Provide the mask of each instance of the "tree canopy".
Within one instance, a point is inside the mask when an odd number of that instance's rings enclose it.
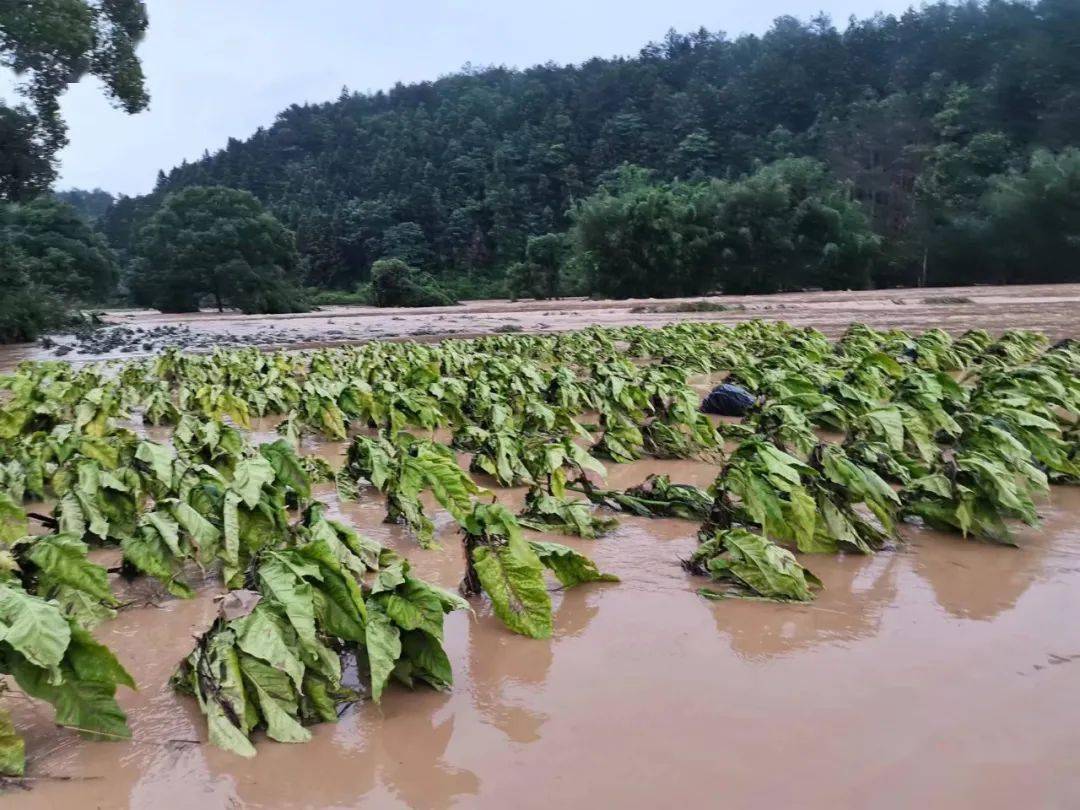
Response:
[[[109,97],[129,114],[144,109],[149,101],[141,65],[134,51],[149,25],[145,4],[138,0],[9,0],[0,5],[0,63],[14,71],[23,81],[21,92],[32,104],[39,136],[50,156],[66,143],[66,128],[60,116],[59,99],[67,87],[89,74],[101,80]]]
[[[46,190],[54,179],[55,173],[51,155],[38,138],[37,120],[23,107],[8,108],[0,101],[0,201],[22,201],[30,199]]]
[[[9,224],[13,213],[8,207],[0,206],[0,287],[4,291],[0,298],[0,343],[19,342],[34,340],[41,332],[60,324],[63,318],[63,304],[42,285],[34,281],[30,262],[21,249],[14,244]]]
[[[809,286],[836,287],[863,287],[880,245],[860,205],[851,199],[847,189],[829,176],[823,164],[808,158],[790,158],[773,163],[738,181],[654,182],[648,173],[634,167],[624,167],[612,181],[574,207],[571,234],[590,292],[616,297],[642,296],[657,297],[696,295],[715,290],[737,293],[775,292]]]
[[[1080,260],[1080,149],[1071,148],[1057,155],[1044,150],[1036,150],[1026,168],[994,178],[983,205],[986,217],[979,227],[984,260],[1002,283],[1033,282],[1061,282],[1075,279]],[[1031,262],[1034,255],[1040,258],[1038,263]]]
[[[22,73],[28,106],[0,107],[0,198],[26,204],[5,211],[5,269],[11,290],[33,289],[43,301],[102,300],[120,290],[141,303],[171,310],[192,310],[205,300],[254,312],[287,311],[304,305],[297,285],[325,289],[314,300],[371,300],[384,306],[428,305],[487,296],[657,296],[883,286],[1080,280],[1078,157],[1080,125],[1080,7],[1072,0],[973,0],[932,3],[899,15],[878,15],[837,28],[828,18],[779,18],[764,36],[671,32],[630,58],[592,59],[578,65],[469,69],[435,80],[364,94],[344,90],[334,102],[291,106],[269,127],[203,158],[160,173],[152,194],[113,198],[101,190],[60,192],[111,246],[111,254],[63,209],[35,200],[53,180],[55,147],[64,139],[55,101],[68,83],[87,72],[104,78],[109,93],[130,112],[146,104],[142,75],[133,49],[146,26],[145,8],[135,0],[35,0],[0,5],[0,61]],[[114,286],[116,255],[128,288]]]
[[[527,297],[543,299],[557,298],[566,291],[563,268],[566,263],[566,240],[562,234],[550,233],[538,236],[530,236],[526,244],[524,261],[514,263],[507,270],[507,281],[508,293],[514,298]]]
[[[86,302],[103,302],[114,294],[118,278],[118,267],[115,256],[102,235],[98,233],[66,203],[45,196],[24,204],[8,206],[5,228],[10,244],[21,253],[22,263],[34,282],[70,300]]]
[[[376,307],[419,307],[449,305],[456,303],[453,299],[428,273],[410,266],[400,258],[387,258],[376,261],[372,267],[372,299]]]
[[[59,326],[66,320],[68,307],[81,303],[101,303],[114,296],[118,277],[118,264],[104,237],[96,231],[68,204],[52,198],[42,197],[23,204],[0,204],[0,304],[0,343],[33,340],[43,331]]]
[[[250,313],[274,313],[300,311],[305,307],[295,285],[299,263],[294,237],[251,193],[222,187],[190,187],[169,195],[138,234],[137,258],[133,266],[132,291],[137,302],[169,312],[197,311],[203,298],[210,298],[219,309],[229,305]]]
[[[436,276],[447,287],[473,296],[504,294],[508,266],[524,260],[529,237],[568,230],[576,202],[592,195],[626,162],[650,171],[658,184],[736,182],[781,159],[810,157],[818,160],[862,207],[882,245],[872,265],[852,277],[830,275],[812,261],[814,278],[794,269],[775,283],[755,280],[755,288],[844,284],[941,284],[970,279],[974,264],[958,223],[987,216],[982,200],[998,178],[1023,169],[1037,147],[1057,152],[1080,141],[1080,8],[1073,0],[994,0],[990,2],[938,2],[897,15],[878,15],[838,28],[822,16],[805,22],[782,16],[765,35],[733,38],[706,30],[670,35],[631,58],[591,59],[579,65],[472,69],[438,79],[367,94],[344,91],[334,102],[291,106],[270,126],[213,154],[163,173],[152,195],[118,201],[102,225],[122,253],[167,194],[188,186],[218,184],[250,190],[295,233],[310,285],[348,289],[368,280],[374,260],[393,255]],[[765,192],[776,180],[767,173],[738,189],[748,206],[781,201]],[[799,251],[765,255],[761,246],[727,244],[744,261],[806,261]],[[839,228],[852,210],[823,198],[817,213]],[[610,287],[639,295],[672,283],[645,279]],[[683,203],[661,191],[641,194],[638,205],[677,206]],[[694,243],[696,254],[676,260],[689,268],[705,260],[711,247]],[[845,250],[869,247],[833,238],[830,242]],[[648,263],[665,262],[663,239]]]

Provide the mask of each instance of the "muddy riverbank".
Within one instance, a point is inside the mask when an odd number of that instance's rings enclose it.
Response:
[[[432,339],[490,334],[501,331],[550,332],[633,323],[656,326],[680,320],[711,320],[730,323],[759,318],[815,327],[833,337],[853,322],[864,322],[876,328],[896,327],[920,331],[936,326],[955,332],[974,327],[997,331],[1009,328],[1039,329],[1055,340],[1075,334],[1080,306],[1080,285],[1044,285],[1038,286],[946,288],[839,292],[786,293],[768,296],[723,296],[701,299],[597,301],[566,299],[555,301],[472,301],[460,306],[417,309],[380,309],[369,307],[330,307],[318,312],[276,316],[248,316],[233,312],[168,315],[151,311],[115,311],[104,313],[106,328],[86,342],[67,334],[52,337],[52,345],[30,344],[0,347],[0,369],[9,368],[22,359],[64,359],[74,361],[151,356],[170,346],[205,352],[216,346],[304,347],[390,339]],[[678,311],[690,301],[704,301],[726,309],[715,311]]]

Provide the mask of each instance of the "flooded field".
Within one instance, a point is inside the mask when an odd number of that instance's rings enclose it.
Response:
[[[105,314],[106,323],[134,331],[118,347],[82,346],[71,336],[57,336],[57,346],[45,347],[34,344],[0,347],[0,369],[9,368],[22,359],[64,359],[82,361],[106,358],[133,358],[155,354],[167,345],[205,351],[215,345],[244,345],[304,347],[389,339],[431,340],[451,336],[475,336],[501,331],[552,332],[635,323],[654,327],[680,320],[705,320],[733,323],[759,318],[815,327],[833,338],[852,322],[863,322],[875,328],[901,328],[920,331],[936,326],[955,332],[970,328],[1000,329],[1025,328],[1041,331],[1055,340],[1075,333],[1080,307],[1080,285],[906,289],[869,291],[789,293],[766,296],[722,296],[699,299],[665,299],[522,301],[471,301],[460,306],[417,309],[392,309],[333,307],[301,315],[249,316],[231,312],[166,315],[152,311],[114,311]],[[724,306],[727,310],[704,312],[672,311],[692,301]],[[59,347],[70,347],[67,353],[58,354]]]
[[[809,605],[701,598],[695,591],[706,581],[686,573],[678,563],[696,547],[697,522],[621,516],[618,530],[595,541],[558,537],[622,579],[618,584],[593,584],[553,593],[555,632],[549,641],[512,635],[490,612],[485,599],[472,599],[475,615],[459,612],[447,616],[445,644],[456,680],[449,693],[391,687],[379,706],[366,701],[348,708],[337,723],[313,726],[311,743],[279,745],[258,734],[258,756],[249,761],[205,744],[205,723],[192,700],[175,695],[167,679],[217,614],[217,584],[207,584],[192,601],[170,599],[145,583],[113,585],[129,606],[95,632],[132,672],[140,691],[119,693],[134,735],[131,742],[87,744],[72,731],[52,726],[49,706],[11,700],[12,712],[27,741],[29,788],[0,794],[0,806],[26,808],[616,807],[775,807],[982,808],[1080,806],[1080,623],[1080,489],[1056,486],[1038,506],[1044,525],[1017,531],[1018,549],[905,526],[902,544],[873,556],[817,555],[802,558],[825,586]],[[1076,331],[1080,286],[777,296],[752,302],[781,309],[642,316],[611,302],[469,306],[451,314],[462,334],[509,322],[559,329],[651,319],[771,317],[835,332],[852,320],[913,328],[1034,326],[1057,338]],[[433,510],[440,549],[422,552],[401,527],[384,523],[385,500],[368,489],[357,503],[345,503],[325,484],[316,494],[368,536],[408,556],[418,577],[455,589],[464,571],[460,535],[449,515]],[[656,471],[704,488],[718,474],[715,464],[651,460],[608,466],[611,488],[628,488]],[[358,328],[434,322],[433,313],[334,315]],[[255,319],[195,315],[187,321],[201,329],[243,329]],[[346,444],[308,439],[303,448],[340,467]],[[971,305],[918,304],[914,301],[945,294],[971,296]],[[507,506],[519,507],[525,490],[499,489],[479,475]],[[270,440],[275,419],[256,424],[253,440]],[[22,348],[4,353],[4,364],[40,350]],[[276,325],[329,318],[258,319]]]
[[[261,740],[257,758],[247,761],[204,744],[205,726],[192,701],[175,695],[167,683],[174,667],[217,614],[212,587],[190,601],[164,599],[144,589],[125,594],[136,603],[97,631],[134,674],[141,691],[120,696],[134,732],[133,742],[86,744],[70,731],[50,726],[48,706],[15,706],[31,755],[29,772],[41,778],[30,791],[5,794],[0,804],[29,808],[106,807],[328,807],[581,806],[656,807],[675,799],[701,806],[900,807],[1071,807],[1080,801],[1080,704],[1075,687],[1080,665],[1080,626],[1068,619],[1080,610],[1080,491],[1057,487],[1042,508],[1044,527],[1021,532],[1018,550],[905,527],[906,544],[873,557],[821,555],[808,561],[826,588],[812,605],[704,600],[694,593],[701,583],[677,564],[695,548],[695,522],[622,518],[619,530],[597,541],[566,540],[622,579],[621,584],[584,586],[555,597],[555,638],[535,641],[511,634],[475,599],[476,615],[450,614],[446,645],[456,678],[450,694],[392,688],[380,707],[365,702],[347,710],[337,725],[316,725],[312,742],[293,746]],[[460,579],[463,563],[456,527],[439,520],[441,549],[422,553],[400,527],[383,524],[383,500],[374,494],[343,508],[329,489],[319,493],[371,537],[408,554],[419,576],[452,589]],[[702,463],[650,461],[611,467],[611,485],[624,488],[659,470],[683,482],[707,485],[716,469]],[[522,492],[504,489],[501,498],[515,506]],[[341,446],[327,445],[322,454],[334,458]]]

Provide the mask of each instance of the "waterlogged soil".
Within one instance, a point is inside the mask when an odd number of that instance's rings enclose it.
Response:
[[[338,723],[317,726],[308,744],[285,745],[259,738],[257,758],[245,760],[205,744],[205,726],[192,701],[174,694],[167,682],[176,664],[215,617],[217,589],[206,585],[192,601],[167,600],[141,584],[123,596],[135,603],[97,631],[132,672],[141,689],[120,695],[135,737],[131,742],[89,743],[51,724],[49,708],[12,699],[18,726],[26,735],[32,789],[0,796],[0,805],[23,808],[116,807],[150,808],[495,807],[820,807],[937,808],[1074,807],[1080,805],[1080,623],[1080,489],[1055,488],[1041,508],[1044,525],[1017,533],[1020,548],[1005,548],[905,526],[903,545],[872,557],[826,555],[803,558],[826,586],[814,604],[792,605],[730,599],[715,603],[696,595],[704,580],[685,574],[678,562],[695,548],[694,522],[624,517],[615,533],[595,541],[558,539],[586,552],[623,581],[553,592],[555,631],[550,641],[531,640],[509,633],[478,598],[474,615],[458,612],[446,618],[446,645],[456,682],[448,694],[392,686],[379,706],[366,702],[347,708]],[[447,515],[437,516],[441,549],[422,552],[400,527],[383,524],[383,499],[367,490],[358,503],[343,504],[326,488],[318,494],[369,535],[407,554],[419,576],[455,588],[462,574],[461,540]],[[717,472],[705,463],[648,461],[608,467],[612,487],[628,487],[653,471],[705,487]],[[313,443],[305,449],[340,464],[345,444]],[[500,500],[517,507],[524,492],[500,489]]]
[[[128,606],[96,631],[134,675],[140,691],[120,690],[134,736],[128,742],[88,743],[51,723],[51,709],[12,693],[4,697],[26,739],[29,781],[0,795],[0,808],[273,808],[626,807],[977,808],[1080,807],[1080,622],[1080,488],[1055,488],[1040,506],[1043,526],[1017,530],[1018,548],[1000,547],[905,525],[903,544],[873,556],[806,556],[802,560],[826,586],[811,605],[703,599],[696,590],[707,582],[684,572],[678,562],[695,548],[695,522],[620,517],[619,529],[596,541],[552,537],[585,552],[623,581],[553,592],[555,628],[552,640],[530,640],[507,632],[482,599],[473,599],[474,612],[447,616],[445,644],[456,682],[448,694],[391,685],[380,706],[366,701],[346,709],[338,723],[316,726],[307,745],[283,745],[259,737],[257,758],[248,761],[205,744],[205,725],[192,700],[174,694],[167,679],[218,611],[213,577],[188,601],[169,599],[146,581],[113,584]],[[631,322],[654,325],[681,318],[779,317],[836,334],[853,320],[909,328],[1038,328],[1057,338],[1075,333],[1080,286],[770,296],[780,309],[699,314],[634,314],[622,302],[562,302],[558,321],[551,303],[472,305],[454,316],[492,323],[514,319],[532,331],[540,319],[552,329]],[[330,487],[317,494],[369,536],[408,555],[418,576],[455,588],[464,569],[459,536],[452,520],[428,499],[442,548],[422,552],[400,526],[383,524],[384,500],[368,489],[357,503],[340,503]],[[625,489],[657,471],[703,487],[718,471],[706,463],[650,461],[608,466],[610,486]],[[199,328],[246,329],[249,319],[190,315]],[[346,444],[311,441],[303,449],[341,465]],[[394,324],[394,318],[438,318],[437,313],[404,316],[356,314],[357,324]],[[940,295],[967,295],[971,304],[887,303]],[[1,367],[42,350],[23,346],[0,354]],[[272,420],[255,425],[253,441],[274,438]],[[496,490],[499,499],[516,509],[523,490]]]
[[[871,291],[807,292],[759,296],[719,296],[696,299],[666,299],[522,301],[473,301],[459,306],[416,309],[379,309],[371,307],[327,307],[317,312],[276,316],[248,316],[233,312],[166,315],[151,311],[112,311],[104,314],[106,327],[81,340],[72,335],[52,335],[47,342],[0,348],[0,369],[10,368],[21,359],[65,359],[76,362],[108,358],[151,356],[172,345],[190,351],[207,351],[216,346],[304,347],[351,343],[380,339],[433,339],[519,331],[547,333],[585,328],[592,325],[611,326],[630,324],[657,326],[681,320],[709,320],[730,323],[759,318],[815,327],[833,337],[853,322],[862,322],[877,328],[897,327],[917,331],[937,326],[954,332],[975,326],[997,332],[1010,327],[1040,330],[1055,340],[1075,335],[1080,299],[1080,284],[1031,286],[901,289]],[[670,311],[698,301],[725,308],[719,311],[700,312]]]

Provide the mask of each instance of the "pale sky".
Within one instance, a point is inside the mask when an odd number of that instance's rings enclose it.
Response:
[[[805,19],[823,10],[842,28],[851,14],[863,18],[876,12],[901,13],[912,0],[629,0],[548,0],[526,3],[503,0],[392,1],[350,0],[149,0],[150,29],[139,51],[149,82],[151,109],[132,117],[111,108],[93,79],[71,87],[62,101],[72,143],[62,152],[58,189],[76,187],[134,194],[150,191],[157,172],[224,146],[229,136],[246,139],[260,126],[270,126],[278,112],[293,103],[320,102],[335,98],[344,84],[357,91],[385,89],[396,83],[435,79],[468,64],[525,67],[544,62],[579,63],[593,56],[633,55],[648,41],[661,39],[670,27],[684,33],[702,27],[734,35],[765,32],[774,18],[787,13]],[[13,103],[9,76],[0,76],[0,96]]]

